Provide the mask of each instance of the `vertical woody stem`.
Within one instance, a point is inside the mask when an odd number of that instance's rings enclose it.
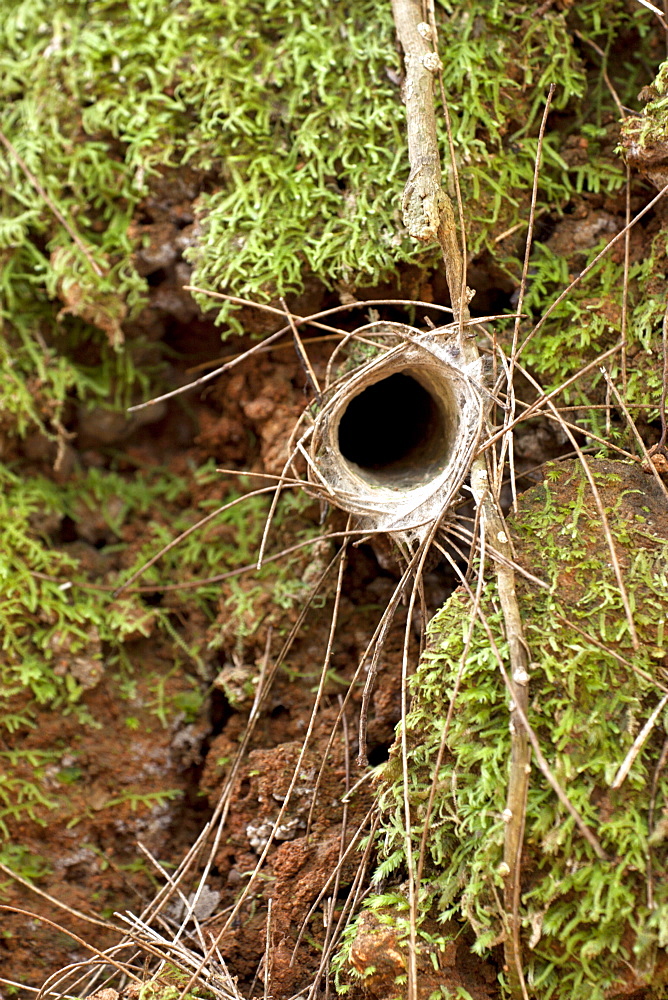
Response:
[[[426,243],[438,240],[442,249],[455,318],[459,317],[462,280],[462,262],[457,240],[454,212],[451,200],[441,185],[441,167],[437,136],[434,106],[434,75],[441,69],[441,63],[431,44],[431,28],[422,18],[422,0],[392,0],[392,9],[398,36],[404,52],[406,74],[403,89],[403,96],[406,107],[410,175],[403,194],[402,206],[404,223],[411,236]]]
[[[462,323],[469,319],[468,293],[463,280],[463,261],[459,246],[452,202],[441,185],[441,168],[434,107],[434,80],[443,68],[434,47],[433,28],[424,20],[422,0],[391,0],[398,37],[404,52],[406,74],[403,95],[406,108],[410,171],[402,202],[404,222],[410,235],[423,242],[438,241],[442,251],[454,317],[460,324],[460,344],[467,361],[474,362],[480,358],[475,341],[462,336]],[[504,948],[506,977],[513,998],[527,998],[522,966],[519,911],[521,884],[521,860],[531,756],[531,746],[517,709],[527,718],[528,712],[529,657],[516,595],[512,548],[502,513],[492,490],[486,460],[483,453],[474,460],[471,470],[471,485],[476,503],[481,513],[481,528],[491,548],[500,558],[495,559],[495,571],[509,649],[511,684],[510,726],[511,743],[504,846],[504,908],[507,927]],[[409,974],[409,996],[415,995],[416,987]]]

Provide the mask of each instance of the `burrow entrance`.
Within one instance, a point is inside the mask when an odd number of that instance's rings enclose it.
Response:
[[[365,479],[379,485],[408,487],[423,482],[426,476],[446,466],[450,450],[452,432],[448,427],[443,408],[430,392],[411,374],[395,373],[366,388],[351,400],[341,418],[338,430],[338,445],[343,458],[356,466],[355,471]]]

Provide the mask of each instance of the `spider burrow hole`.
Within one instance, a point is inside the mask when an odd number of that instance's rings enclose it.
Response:
[[[458,430],[459,416],[457,403],[449,388],[426,369],[416,366],[382,377],[365,387],[352,398],[340,415],[336,438],[341,456],[351,472],[372,487],[386,487],[404,490],[419,486],[438,475],[448,464]]]

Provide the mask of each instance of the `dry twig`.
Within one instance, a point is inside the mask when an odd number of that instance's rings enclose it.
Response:
[[[458,181],[451,132],[449,127],[452,167],[456,185],[464,253],[460,251],[452,203],[441,185],[441,172],[433,100],[433,76],[441,71],[440,60],[431,45],[437,46],[433,13],[428,25],[422,18],[422,7],[419,0],[393,0],[394,17],[406,64],[405,98],[411,171],[404,195],[404,221],[411,235],[420,240],[438,240],[443,254],[454,317],[460,324],[459,334],[461,349],[468,360],[477,361],[478,351],[474,341],[463,335],[462,324],[469,320],[468,303],[470,296],[465,281],[464,213]],[[526,996],[519,942],[519,917],[517,911],[520,884],[521,850],[531,748],[520,719],[528,710],[529,655],[523,632],[511,563],[513,554],[503,517],[490,484],[490,471],[483,455],[474,460],[471,472],[471,486],[476,504],[482,512],[481,529],[487,533],[504,558],[495,562],[498,589],[509,643],[512,681],[510,685],[511,699],[512,756],[510,764],[504,856],[508,869],[504,905],[511,922],[512,932],[505,944],[509,981],[513,997]],[[409,1000],[417,994],[414,969],[409,967]],[[442,96],[448,127],[447,101],[442,87]]]
[[[16,162],[30,183],[44,201],[51,211],[67,232],[72,240],[85,257],[91,269],[99,277],[103,277],[103,271],[93,258],[90,247],[84,242],[28,166],[9,139],[0,130],[0,141]]]

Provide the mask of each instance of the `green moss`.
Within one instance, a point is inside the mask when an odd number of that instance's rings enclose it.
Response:
[[[626,284],[626,323],[624,327],[624,243],[605,256],[551,313],[521,355],[523,361],[547,391],[557,387],[598,356],[620,344],[624,336],[626,346],[605,360],[605,369],[640,425],[657,420],[662,381],[657,357],[661,356],[668,246],[664,227],[642,243],[642,254],[638,249],[638,231],[630,237],[630,262]],[[524,308],[530,320],[522,323],[521,337],[529,333],[533,324],[540,321],[548,305],[593,262],[622,224],[620,203],[587,197],[587,193],[613,191],[617,183],[610,178],[600,190],[590,177],[583,185],[584,198],[574,200],[572,206],[583,220],[546,245],[537,242],[533,251]],[[588,170],[601,156],[608,159],[613,140],[621,140],[615,152],[625,155],[635,175],[636,170],[662,187],[664,183],[667,125],[665,97],[668,63],[663,63],[655,80],[639,97],[654,97],[640,115],[628,115],[619,126],[610,123],[597,129],[591,124],[584,125],[581,132],[587,143],[584,159]],[[633,449],[633,438],[623,423],[608,426],[605,413],[590,408],[592,403],[602,404],[606,399],[606,384],[598,365],[559,396],[561,405],[581,407],[574,416],[580,426]],[[607,231],[603,239],[587,239],[587,230],[594,236],[597,226]],[[644,190],[643,202],[651,198]]]
[[[38,704],[55,707],[78,703],[84,690],[70,673],[61,674],[55,669],[59,656],[89,652],[93,659],[110,663],[125,662],[124,643],[152,632],[155,622],[167,641],[174,644],[176,658],[196,663],[206,637],[203,630],[198,646],[182,641],[170,621],[169,602],[161,609],[144,604],[145,595],[133,591],[114,599],[113,590],[168,542],[221,502],[219,498],[188,504],[193,491],[218,479],[212,464],[199,468],[191,481],[159,469],[129,477],[91,469],[60,487],[40,477],[25,480],[6,469],[0,469],[2,488],[0,498],[0,578],[3,584],[0,613],[3,629],[2,698],[7,700],[26,688]],[[255,497],[234,506],[201,531],[195,533],[143,574],[139,582],[146,586],[208,578],[252,563],[258,550],[269,502],[264,497]],[[53,545],[52,536],[64,516],[80,523],[91,516],[100,538],[95,586],[89,588],[76,551],[67,545]],[[267,565],[259,576],[265,591],[275,588],[280,606],[299,600],[302,590],[297,583],[290,589],[296,556],[284,563]],[[221,585],[214,583],[186,591],[180,597],[181,615],[199,611],[214,621]],[[277,524],[282,526],[302,508],[291,496],[279,508]],[[27,720],[4,711],[3,724],[11,730]],[[306,538],[318,531],[302,527],[300,537]],[[243,494],[228,493],[224,502],[228,503]],[[123,573],[118,572],[118,551],[122,552]],[[250,623],[253,605],[247,601],[246,614]],[[235,604],[234,589],[228,603]]]
[[[571,134],[598,126],[610,101],[595,73],[590,75],[572,33],[576,29],[605,49],[609,49],[623,25],[628,30],[628,17],[620,6],[604,12],[597,2],[581,4],[569,19],[554,8],[537,20],[529,7],[501,2],[458,4],[441,0],[447,16],[439,26],[444,58],[444,82],[453,121],[454,140],[467,220],[469,251],[475,256],[485,249],[499,255],[495,237],[505,230],[526,225],[537,149],[537,128],[549,86],[557,84],[553,107],[574,115]],[[565,138],[557,129],[545,138],[537,204],[539,214],[565,204],[581,190],[613,190],[621,186],[624,174],[594,143],[586,162],[571,166],[560,153]],[[627,83],[638,75],[638,61],[625,63]],[[517,265],[508,261],[507,265],[513,273]]]
[[[6,844],[0,850],[0,862],[17,874],[28,881],[41,878],[51,873],[51,869],[44,858],[29,851],[26,847],[16,844]],[[11,880],[0,882],[0,896],[4,895],[4,890],[11,884]]]
[[[665,144],[667,137],[668,86],[668,62],[664,62],[660,66],[654,81],[642,91],[640,97],[645,99],[647,103],[640,116],[632,116],[623,122],[622,131],[622,151],[628,143],[633,142],[643,149],[648,149],[657,144]]]
[[[665,654],[668,543],[648,530],[641,508],[643,474],[634,467],[602,462],[593,464],[619,552],[641,647],[635,652],[595,505],[582,471],[557,467],[544,483],[523,498],[513,532],[522,562],[550,585],[548,591],[522,583],[517,590],[531,654],[530,721],[554,773],[577,810],[597,836],[610,860],[602,861],[594,854],[534,763],[527,807],[521,906],[526,976],[532,998],[603,999],[631,967],[639,980],[659,989],[663,981],[655,964],[658,951],[668,946],[668,860],[659,805],[668,791],[668,776],[657,767],[665,740],[666,717],[660,718],[619,790],[611,790],[612,781],[638,733],[661,697],[651,678],[658,677]],[[508,727],[508,697],[484,628],[477,623],[465,661],[430,822],[423,882],[420,892],[420,919],[456,920],[475,932],[474,951],[483,956],[503,935],[498,899],[503,896],[502,861],[510,737]],[[429,647],[412,681],[413,700],[407,722],[409,753],[409,796],[414,824],[411,832],[416,864],[435,762],[469,627],[469,597],[458,591],[431,622]],[[380,799],[382,830],[378,838],[381,860],[376,879],[389,879],[405,865],[403,796],[400,759],[394,754],[388,763]],[[507,654],[493,580],[486,582],[482,605],[502,655]],[[654,786],[658,811],[651,827],[648,814]],[[653,907],[648,904],[648,879],[653,879]],[[652,505],[654,526],[660,501]]]
[[[299,0],[276,3],[182,0],[166,6],[155,1],[9,0],[0,52],[0,126],[33,177],[78,235],[86,253],[75,243],[13,154],[4,148],[0,238],[3,350],[11,373],[1,404],[7,420],[21,433],[34,424],[56,438],[67,398],[103,398],[119,407],[147,388],[146,347],[137,331],[124,347],[120,340],[147,299],[147,284],[134,267],[141,200],[178,176],[188,176],[198,220],[190,251],[194,284],[254,297],[300,290],[309,273],[328,285],[367,285],[388,279],[402,263],[434,264],[435,252],[416,247],[401,226],[399,203],[408,168],[398,76],[401,71],[389,4],[329,2],[312,9]],[[573,131],[590,129],[590,156],[574,166],[562,156],[563,137],[557,129],[546,139],[537,210],[560,210],[578,190],[613,191],[623,174],[593,137],[611,103],[598,65],[589,69],[576,30],[608,53],[624,31],[633,35],[634,63],[611,59],[622,98],[630,100],[642,69],[638,46],[652,20],[641,8],[630,18],[623,1],[587,0],[567,15],[553,7],[537,20],[525,5],[473,0],[463,5],[441,0],[437,13],[473,254],[494,248],[500,230],[525,223],[541,107],[550,81],[558,84],[554,107],[570,118]],[[519,262],[508,257],[504,269],[516,276]]]
[[[522,363],[538,376],[545,391],[556,388],[590,362],[620,343],[622,331],[623,266],[617,257],[606,256],[592,271],[588,280],[575,288],[555,310],[522,354]],[[668,243],[665,231],[660,231],[649,246],[647,256],[631,265],[629,271],[625,402],[639,419],[650,421],[657,418],[662,382],[657,356],[661,350],[661,331],[665,302],[660,293],[667,265]],[[570,256],[538,243],[532,256],[531,277],[524,308],[536,321],[540,318],[546,303],[557,297],[573,278],[573,270],[582,271],[604,247],[605,242]],[[614,441],[630,443],[629,430],[621,424],[605,430],[605,413],[590,409],[590,404],[605,402],[606,383],[598,365],[559,395],[559,405],[579,407],[577,418],[578,424]],[[619,351],[604,361],[606,370],[617,388],[623,391],[622,355]]]

